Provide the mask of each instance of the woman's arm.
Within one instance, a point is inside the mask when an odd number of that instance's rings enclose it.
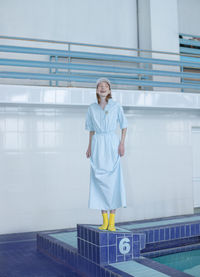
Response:
[[[120,156],[123,156],[125,151],[124,145],[125,141],[126,131],[127,133],[127,128],[123,128],[122,130],[120,144],[119,145],[118,152]]]
[[[91,148],[92,136],[94,135],[95,131],[90,131],[89,134],[89,143],[88,148],[86,154],[86,155],[88,159],[91,155]]]

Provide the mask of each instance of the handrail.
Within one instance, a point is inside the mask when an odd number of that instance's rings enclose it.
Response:
[[[178,66],[184,66],[199,67],[199,63],[197,62],[184,62],[173,60],[159,59],[153,58],[149,58],[133,56],[123,55],[95,53],[91,52],[72,51],[62,50],[51,49],[39,48],[26,47],[16,46],[0,45],[0,51],[5,52],[24,53],[46,55],[52,55],[66,57],[76,58],[95,59],[104,60],[132,62],[137,62],[155,64],[171,65]]]
[[[96,65],[91,65],[81,64],[79,63],[73,64],[54,62],[47,62],[39,61],[27,60],[5,59],[0,59],[0,65],[19,66],[29,67],[44,68],[70,69],[78,70],[93,71],[106,72],[118,73],[124,73],[131,74],[133,73],[138,74],[138,73],[146,75],[167,76],[179,77],[186,78],[199,78],[200,80],[200,73],[193,73],[177,72],[158,70],[152,70],[137,68],[119,67]],[[180,64],[184,64],[187,65],[187,64],[188,63],[184,62]]]
[[[195,41],[191,40],[185,39],[180,39],[180,43],[186,45],[199,46],[200,48],[200,40],[199,42],[194,40]]]
[[[163,54],[178,55],[179,57],[180,53],[163,51],[153,50],[149,50],[145,49],[135,48],[122,47],[103,45],[93,44],[81,43],[64,41],[60,41],[43,39],[38,39],[18,37],[4,36],[0,36],[0,39],[19,40],[37,42],[51,43],[60,44],[64,44],[69,45],[67,44],[81,46],[86,46],[98,48],[106,48],[110,49],[123,50],[141,52],[156,53]]]
[[[200,62],[197,55],[191,58],[187,55],[181,56],[180,60],[172,59],[171,52],[151,51],[144,50],[147,52],[165,54],[165,58],[156,58],[144,57],[140,55],[136,56],[129,53],[124,54],[94,52],[94,51],[89,52],[88,50],[81,47],[86,46],[123,50],[132,50],[142,52],[142,49],[126,48],[107,46],[107,47],[96,45],[80,43],[63,42],[35,39],[30,39],[27,41],[45,42],[44,47],[34,47],[7,45],[4,44],[0,45],[0,52],[5,53],[5,57],[0,59],[0,78],[9,79],[20,79],[49,81],[52,86],[52,81],[56,81],[56,85],[62,81],[68,86],[74,86],[78,83],[94,85],[97,79],[102,76],[110,78],[113,84],[120,88],[126,86],[126,88],[137,87],[140,89],[147,86],[149,90],[155,87],[167,87],[174,88],[187,89],[200,90]],[[48,48],[46,43],[64,43],[64,49]],[[71,49],[72,45],[76,45],[80,46],[79,51],[74,51]],[[28,68],[37,68],[37,73],[28,72]],[[10,37],[0,36],[0,38],[14,40],[14,37]],[[19,56],[18,59],[10,57],[10,53]],[[189,68],[196,72],[184,72]],[[170,56],[170,59],[166,59],[167,52]],[[16,39],[24,41],[24,38],[18,38]],[[28,55],[31,55],[34,59],[30,59]],[[167,66],[166,71],[162,66]],[[35,57],[39,58],[39,60],[34,60]],[[21,73],[19,70],[19,68],[23,69]],[[160,66],[163,70],[158,70]],[[169,77],[174,78],[176,79],[169,79]],[[26,72],[23,71],[26,67]]]
[[[183,33],[179,33],[179,36],[185,36],[195,38],[193,37],[197,38],[200,38],[200,36],[196,35],[187,34]]]

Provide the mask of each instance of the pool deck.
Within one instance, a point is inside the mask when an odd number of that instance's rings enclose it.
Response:
[[[77,225],[77,230],[70,231],[68,230],[52,232],[42,232],[38,233],[37,246],[39,251],[53,259],[69,266],[73,269],[77,269],[77,273],[82,274],[82,276],[108,276],[112,277],[121,276],[130,276],[143,277],[150,276],[154,277],[159,276],[192,276],[192,275],[170,268],[148,258],[172,253],[194,249],[200,249],[200,214],[179,216],[161,219],[157,219],[129,222],[117,224],[117,232],[99,231],[96,225]]]

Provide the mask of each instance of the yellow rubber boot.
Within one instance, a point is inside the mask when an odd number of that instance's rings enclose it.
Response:
[[[104,213],[102,214],[103,218],[103,225],[102,225],[98,228],[101,230],[107,230],[108,226],[108,214],[106,213]]]
[[[116,231],[115,224],[115,214],[114,213],[110,213],[109,223],[108,230],[111,231]]]

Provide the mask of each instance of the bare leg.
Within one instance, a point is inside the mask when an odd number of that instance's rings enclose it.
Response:
[[[107,213],[107,211],[105,210],[100,211],[103,213],[101,214]]]
[[[110,213],[115,214],[116,213],[116,209],[112,209],[114,210],[110,210]]]

